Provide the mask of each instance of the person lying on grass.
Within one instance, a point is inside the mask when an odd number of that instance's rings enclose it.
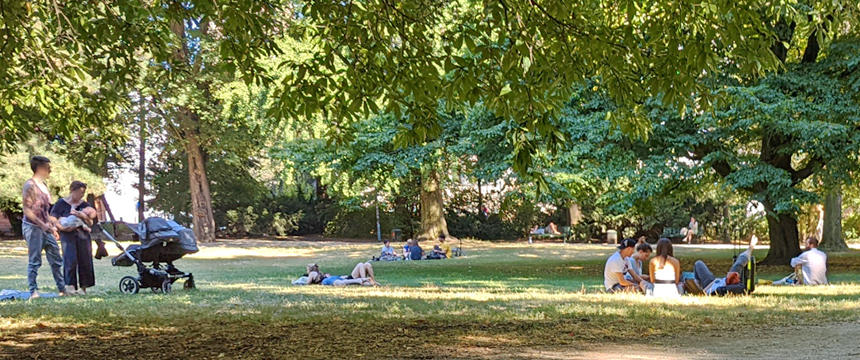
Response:
[[[626,259],[633,254],[637,243],[635,240],[629,238],[623,240],[618,246],[618,250],[607,259],[604,270],[604,284],[606,291],[611,293],[620,292],[635,292],[640,290],[644,284],[636,284],[624,278],[628,271],[628,263]]]
[[[317,284],[333,286],[360,285],[374,286],[379,285],[375,280],[373,269],[371,263],[367,262],[357,264],[350,275],[343,275],[339,276],[321,272],[317,264],[309,264],[307,267],[307,284]]]
[[[752,235],[747,249],[738,255],[725,277],[716,278],[705,263],[701,260],[696,261],[694,265],[694,279],[686,279],[687,289],[694,293],[702,292],[707,295],[714,295],[720,287],[736,284],[740,282],[740,273],[749,262],[752,256],[752,253],[758,241],[757,236]]]

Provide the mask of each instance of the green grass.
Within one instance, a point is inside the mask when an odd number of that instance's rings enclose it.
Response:
[[[441,261],[373,263],[380,287],[290,286],[308,262],[318,262],[326,273],[348,274],[354,264],[378,252],[375,244],[246,241],[241,242],[224,241],[177,262],[181,269],[195,273],[198,291],[175,290],[171,295],[157,295],[145,290],[134,296],[119,294],[116,283],[122,276],[134,274],[132,268],[111,267],[107,258],[96,262],[97,285],[90,296],[0,303],[0,357],[24,352],[46,358],[121,356],[168,353],[179,357],[206,358],[222,354],[230,358],[341,357],[462,357],[480,356],[480,349],[517,349],[540,346],[616,341],[643,336],[656,338],[693,331],[719,332],[740,327],[756,328],[827,321],[852,321],[860,319],[860,251],[830,255],[830,279],[833,285],[818,287],[786,287],[760,286],[753,297],[684,297],[680,300],[660,301],[636,295],[610,295],[601,293],[603,262],[613,249],[598,245],[466,243],[467,257]],[[0,288],[25,289],[26,250],[21,241],[0,243]],[[728,268],[731,261],[731,250],[707,250],[678,247],[675,251],[688,271],[694,259],[705,259],[717,273]],[[790,270],[783,267],[760,267],[760,278],[775,280]],[[42,291],[54,290],[47,265],[43,265],[39,278]]]

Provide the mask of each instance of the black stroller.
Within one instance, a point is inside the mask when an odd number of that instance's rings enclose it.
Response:
[[[138,277],[126,276],[119,281],[119,289],[122,293],[135,294],[142,288],[149,288],[156,293],[170,293],[174,282],[179,279],[185,279],[184,288],[189,289],[195,288],[193,274],[180,271],[172,263],[187,254],[196,253],[198,249],[193,231],[180,225],[175,222],[156,217],[152,217],[139,224],[125,224],[140,241],[140,245],[131,245],[126,249],[102,226],[97,227],[106,238],[114,243],[123,252],[111,260],[113,266],[127,266],[137,265]],[[151,267],[146,267],[145,263],[152,263]],[[161,266],[166,263],[166,267]]]

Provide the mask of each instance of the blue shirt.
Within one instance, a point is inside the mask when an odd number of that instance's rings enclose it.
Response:
[[[324,285],[333,285],[335,281],[340,280],[344,277],[341,276],[330,276],[322,280],[321,284]]]

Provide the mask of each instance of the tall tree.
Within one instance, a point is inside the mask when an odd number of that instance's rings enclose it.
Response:
[[[610,118],[630,133],[644,135],[649,127],[640,107],[646,98],[662,94],[666,103],[685,105],[690,93],[706,88],[700,81],[704,74],[716,72],[724,61],[732,61],[744,75],[760,75],[780,64],[769,48],[774,31],[761,20],[763,16],[777,16],[782,9],[771,2],[753,0],[737,2],[711,0],[696,2],[665,0],[616,2],[611,4],[590,0],[566,1],[463,1],[421,0],[402,2],[374,0],[337,2],[305,1],[300,8],[301,18],[294,33],[311,44],[306,58],[285,62],[291,71],[280,87],[280,100],[274,114],[298,117],[321,113],[342,129],[344,123],[378,113],[381,108],[402,122],[401,136],[411,143],[422,143],[437,136],[443,129],[436,115],[438,99],[446,99],[449,109],[481,102],[501,120],[517,123],[509,135],[515,144],[514,168],[525,174],[537,148],[536,139],[556,145],[565,137],[552,122],[570,96],[572,85],[592,76],[599,76],[611,98],[619,105]],[[708,106],[707,95],[695,107]],[[338,139],[337,130],[329,134]]]

